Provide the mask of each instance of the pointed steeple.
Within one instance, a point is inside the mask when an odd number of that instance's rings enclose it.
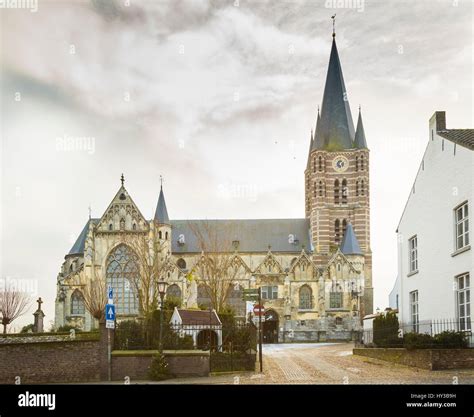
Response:
[[[313,130],[311,130],[310,142],[309,147],[307,163],[307,167],[311,166],[310,165],[310,156],[313,146],[314,141],[313,136]]]
[[[320,149],[324,148],[324,143],[322,138],[321,129],[321,119],[319,107],[318,105],[318,112],[316,125],[313,143],[313,149]]]
[[[316,133],[316,149],[339,150],[353,148],[354,127],[349,104],[341,66],[335,39],[335,33],[333,33],[333,38],[324,93],[321,114],[320,131]]]
[[[357,126],[355,136],[354,143],[354,147],[360,149],[367,149],[367,144],[362,119],[360,105],[359,108],[359,113]]]
[[[363,254],[360,248],[358,241],[356,237],[351,223],[349,223],[346,228],[346,229],[341,245],[340,249],[343,254],[348,255],[361,255]]]
[[[170,224],[170,223],[167,210],[163,191],[162,184],[160,186],[160,192],[158,201],[154,217],[154,220],[160,224]]]

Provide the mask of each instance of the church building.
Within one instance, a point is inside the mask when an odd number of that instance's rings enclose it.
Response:
[[[184,308],[206,308],[211,304],[206,279],[197,267],[205,255],[197,230],[203,227],[212,228],[217,236],[226,235],[229,245],[224,247],[235,273],[229,285],[225,304],[239,317],[247,317],[246,304],[242,299],[243,290],[261,288],[265,311],[264,342],[346,340],[352,338],[352,332],[360,329],[362,316],[373,312],[372,261],[370,242],[370,159],[360,109],[356,129],[354,127],[334,32],[321,108],[318,112],[315,128],[311,133],[307,163],[304,168],[305,218],[281,219],[178,220],[169,217],[162,186],[153,218],[147,219],[134,202],[122,179],[121,185],[108,207],[100,218],[90,218],[65,258],[58,275],[55,326],[72,325],[87,330],[98,326],[85,307],[83,292],[89,281],[97,277],[113,287],[116,298],[117,320],[139,317],[141,313],[137,297],[129,281],[141,273],[132,247],[127,242],[134,236],[148,236],[158,244],[166,261],[164,278],[167,283],[167,296],[180,300]]]

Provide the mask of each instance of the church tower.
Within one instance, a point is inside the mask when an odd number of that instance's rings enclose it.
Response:
[[[317,265],[325,265],[334,253],[341,248],[346,232],[351,233],[351,240],[355,239],[364,256],[364,287],[361,300],[361,315],[372,313],[373,307],[372,268],[372,257],[370,245],[370,203],[369,150],[367,146],[360,107],[357,125],[355,131],[335,38],[334,31],[332,45],[321,110],[318,114],[315,129],[311,134],[307,166],[305,172],[305,213],[310,222],[310,231],[314,252],[314,260]]]

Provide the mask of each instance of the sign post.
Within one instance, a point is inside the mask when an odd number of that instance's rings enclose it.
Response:
[[[259,287],[258,292],[258,302],[259,322],[259,354],[260,372],[263,372],[263,359],[262,348],[263,344],[262,329],[262,312],[263,308],[261,298],[261,287]],[[256,311],[254,307],[254,312]]]
[[[105,313],[107,334],[108,342],[108,380],[111,381],[111,330],[115,328],[115,306],[113,303],[113,289],[110,285],[107,292],[108,294],[108,299],[107,303],[105,307]]]

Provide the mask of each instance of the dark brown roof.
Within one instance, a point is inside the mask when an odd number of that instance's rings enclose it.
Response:
[[[182,320],[182,324],[187,325],[222,325],[215,311],[210,312],[205,310],[190,310],[178,309],[178,312]]]
[[[447,129],[443,130],[437,131],[437,134],[442,137],[471,150],[474,150],[474,129]]]

